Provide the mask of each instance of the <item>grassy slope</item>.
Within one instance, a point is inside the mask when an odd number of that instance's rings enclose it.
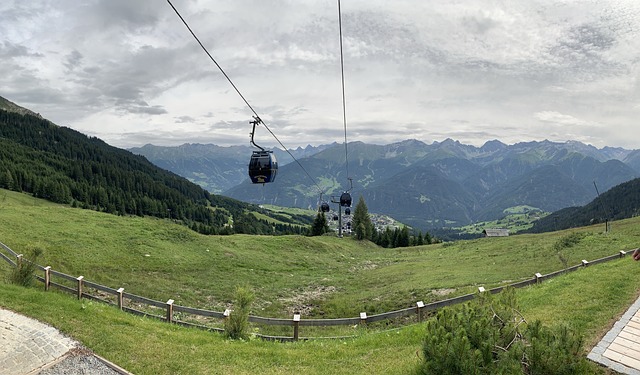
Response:
[[[170,374],[179,373],[202,374],[244,374],[253,373],[276,374],[294,373],[317,374],[356,374],[365,373],[388,374],[411,373],[419,361],[415,352],[419,351],[423,325],[414,325],[395,331],[362,335],[355,339],[340,341],[321,341],[281,344],[252,340],[245,342],[226,341],[218,334],[183,328],[122,313],[112,307],[88,301],[78,301],[68,295],[18,287],[0,283],[0,305],[49,323],[75,338],[99,354],[137,374]],[[549,324],[567,323],[586,335],[588,344],[593,344],[637,296],[637,286],[640,282],[640,265],[632,262],[627,258],[576,272],[543,284],[518,291],[523,313],[530,321],[538,318]]]
[[[329,317],[353,317],[362,311],[377,313],[412,306],[419,300],[429,301],[442,298],[440,289],[453,289],[452,295],[472,292],[479,284],[488,287],[532,277],[537,272],[546,273],[564,268],[553,245],[570,231],[539,235],[523,235],[400,249],[382,249],[366,243],[332,237],[271,236],[202,236],[172,222],[148,218],[121,217],[55,205],[20,194],[0,190],[0,240],[16,251],[27,253],[32,246],[44,249],[43,265],[50,265],[56,270],[115,288],[124,287],[127,291],[159,300],[175,299],[176,303],[222,311],[230,301],[236,284],[249,284],[257,293],[256,314],[266,316],[288,316],[291,309],[303,304],[314,306],[313,315]],[[613,223],[613,233],[604,236],[598,227],[581,229],[586,235],[576,246],[561,251],[570,265],[579,264],[582,259],[591,260],[638,246],[638,219]],[[336,292],[322,295],[312,292],[328,289]]]
[[[165,221],[141,218],[124,218],[57,206],[19,194],[0,190],[0,240],[19,252],[37,245],[45,250],[46,262],[57,269],[114,287],[124,286],[128,291],[163,300],[174,298],[181,303],[201,307],[215,307],[229,301],[234,284],[247,282],[255,288],[260,299],[254,313],[261,315],[280,314],[287,304],[280,298],[294,296],[314,285],[335,286],[338,291],[317,301],[317,309],[339,316],[355,316],[357,311],[412,305],[414,300],[436,298],[433,289],[454,288],[459,293],[472,290],[474,285],[492,285],[558,269],[562,266],[552,245],[569,232],[466,241],[454,244],[395,250],[381,249],[347,240],[330,238],[228,236],[224,237],[201,236]],[[215,334],[180,328],[127,315],[101,304],[75,301],[69,296],[23,289],[1,284],[0,304],[50,323],[68,333],[99,353],[136,373],[210,373],[215,366],[222,373],[287,373],[302,371],[306,373],[398,373],[411,371],[417,360],[415,353],[420,347],[420,326],[405,328],[396,333],[367,334],[346,342],[325,341],[284,345],[254,341],[242,343],[225,341]],[[587,342],[592,344],[636,296],[640,278],[640,265],[624,259],[582,270],[519,292],[523,311],[529,320],[540,319],[550,324],[568,323],[587,335]],[[637,246],[640,221],[633,219],[613,223],[613,233],[602,235],[599,227],[580,229],[587,234],[576,246],[562,250],[573,264]],[[9,272],[6,263],[0,263],[0,277]]]

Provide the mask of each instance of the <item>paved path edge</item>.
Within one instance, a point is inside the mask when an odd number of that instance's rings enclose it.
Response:
[[[640,370],[628,367],[620,363],[603,356],[604,352],[632,318],[640,309],[640,296],[613,326],[610,331],[606,334],[590,352],[587,356],[587,358],[604,366],[623,374],[632,375],[640,375]]]

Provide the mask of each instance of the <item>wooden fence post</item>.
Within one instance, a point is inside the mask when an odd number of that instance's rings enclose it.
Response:
[[[120,310],[123,310],[123,294],[124,288],[122,287],[116,291],[117,293],[117,303]]]
[[[16,257],[16,262],[17,268],[20,268],[22,264],[23,258],[23,254],[18,254]]]
[[[80,276],[76,279],[77,281],[77,298],[80,300],[82,297],[83,282],[84,276]]]
[[[424,303],[423,301],[419,301],[416,303],[417,309],[416,307],[417,313],[417,318],[418,322],[421,322],[422,320],[422,308],[424,307]]]
[[[167,307],[166,316],[166,320],[168,323],[172,323],[173,319],[173,305],[174,301],[173,299],[169,299],[166,303]]]
[[[360,322],[362,325],[366,325],[367,315],[367,313],[365,312],[361,312],[360,315]]]
[[[542,278],[542,274],[540,273],[536,273],[535,276],[536,284],[539,284],[540,283]]]
[[[299,330],[300,314],[299,312],[295,312],[293,317],[294,335],[293,337],[295,341],[297,341],[299,337]]]
[[[620,258],[623,258],[626,254],[628,252],[623,251],[622,249],[619,253]]]
[[[50,276],[51,266],[48,266],[44,268],[44,275],[45,280],[44,283],[45,291],[48,291],[50,287]]]
[[[587,267],[589,264],[590,263],[586,260],[582,260],[582,265],[583,267]]]
[[[486,291],[484,287],[480,286],[479,288],[478,286],[478,290],[480,293],[484,293]]]

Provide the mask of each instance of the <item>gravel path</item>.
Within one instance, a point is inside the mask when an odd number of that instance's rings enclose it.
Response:
[[[65,358],[51,366],[36,373],[39,375],[120,375],[121,373],[111,368],[92,354],[92,353],[84,351],[76,352],[71,351]]]

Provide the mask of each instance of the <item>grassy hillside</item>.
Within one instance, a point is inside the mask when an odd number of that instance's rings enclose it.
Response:
[[[173,219],[200,233],[213,234],[243,233],[250,234],[296,234],[305,233],[306,227],[311,221],[312,217],[291,217],[284,223],[276,225],[254,216],[253,212],[279,220],[272,217],[270,212],[253,205],[218,195],[213,195],[184,178],[155,166],[143,157],[109,145],[102,141],[68,128],[58,126],[39,117],[0,110],[0,188],[26,193],[51,201],[118,215],[134,215]],[[232,220],[233,226],[226,225]]]
[[[572,265],[579,264],[582,259],[592,260],[638,246],[638,219],[616,222],[614,232],[604,235],[598,227],[541,235],[522,235],[505,238],[490,238],[402,249],[382,249],[367,242],[361,243],[348,238],[288,236],[203,236],[168,220],[134,217],[122,217],[57,205],[3,189],[0,193],[0,240],[18,252],[28,253],[30,248],[38,247],[44,251],[43,263],[63,272],[115,288],[124,287],[129,292],[160,300],[174,299],[179,304],[222,311],[227,307],[236,285],[247,284],[257,293],[256,311],[263,316],[289,317],[293,309],[303,309],[306,315],[336,318],[358,316],[358,312],[378,313],[411,306],[418,300],[428,302],[474,291],[479,286],[491,287],[532,277],[536,272],[547,273]],[[574,232],[581,233],[578,243],[560,249],[557,244]]]
[[[357,316],[359,311],[379,312],[472,291],[479,285],[490,287],[563,268],[562,258],[570,265],[635,247],[639,242],[640,218],[616,222],[611,233],[604,235],[599,227],[540,235],[526,235],[390,250],[335,237],[202,236],[168,220],[134,217],[119,217],[88,210],[71,209],[17,193],[0,190],[0,240],[21,253],[37,246],[45,251],[43,263],[73,275],[84,275],[86,279],[160,300],[175,299],[176,303],[221,311],[231,300],[234,286],[248,283],[259,297],[252,311],[256,315],[290,317],[291,308],[306,307],[304,318],[311,316],[338,317]],[[315,374],[392,373],[410,373],[418,361],[422,327],[417,325],[390,332],[372,333],[356,330],[359,338],[342,341],[324,341],[277,344],[259,341],[229,342],[215,334],[176,327],[125,314],[103,304],[75,300],[70,296],[0,284],[0,305],[38,318],[60,328],[100,354],[138,374],[203,373],[286,373],[299,372]],[[549,324],[567,323],[586,335],[588,344],[594,343],[637,296],[637,286],[640,282],[640,265],[627,259],[595,266],[518,291],[523,311],[528,320],[540,319]],[[0,280],[10,271],[7,263],[0,263]]]
[[[136,374],[289,374],[293,373],[318,374],[412,374],[420,360],[416,355],[420,348],[424,325],[418,324],[387,332],[362,334],[355,339],[301,342],[282,344],[258,340],[242,341],[227,341],[219,334],[184,328],[123,313],[112,307],[89,301],[79,301],[68,295],[8,285],[0,282],[0,305],[51,324],[79,341],[97,353]],[[537,318],[550,325],[567,324],[586,336],[586,350],[590,349],[637,297],[637,286],[640,282],[640,265],[627,258],[585,269],[536,286],[517,291],[522,313],[530,322]],[[605,374],[604,370],[594,364],[592,370],[594,374]],[[6,268],[6,264],[0,264],[0,269]]]

